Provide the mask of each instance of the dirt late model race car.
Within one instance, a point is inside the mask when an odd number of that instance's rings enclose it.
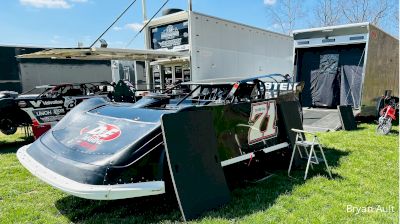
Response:
[[[101,82],[97,83],[85,83],[69,84],[48,85],[38,86],[28,91],[18,95],[17,93],[3,92],[5,94],[0,94],[0,131],[5,134],[9,135],[15,133],[18,126],[28,126],[32,124],[36,126],[49,126],[57,122],[69,111],[78,104],[84,100],[96,97],[107,97],[109,83],[105,82]]]
[[[288,82],[283,76],[274,74],[245,79],[220,79],[181,83],[176,94],[171,93],[148,95],[133,104],[109,102],[98,98],[85,101],[77,106],[50,130],[33,143],[22,147],[17,151],[17,156],[22,165],[34,175],[48,184],[69,194],[88,199],[103,200],[111,200],[161,194],[166,192],[166,183],[170,177],[166,169],[166,153],[161,121],[163,116],[170,114],[177,114],[189,111],[208,111],[212,113],[213,126],[215,130],[221,167],[227,167],[250,160],[260,153],[266,154],[278,150],[288,151],[290,143],[287,129],[280,108],[282,103],[292,103],[296,106],[292,114],[299,113],[298,102],[294,93],[298,84]],[[267,98],[268,94],[276,96],[275,98]]]

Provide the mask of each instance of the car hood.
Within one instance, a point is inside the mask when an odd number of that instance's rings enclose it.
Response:
[[[97,184],[103,181],[105,173],[114,167],[126,166],[133,163],[141,158],[154,148],[162,145],[161,122],[161,116],[164,114],[177,112],[173,110],[161,110],[141,108],[135,108],[131,105],[123,104],[104,103],[103,105],[84,110],[79,105],[69,113],[51,129],[32,144],[27,151],[30,156],[38,162],[49,169],[64,176],[82,183],[90,183]]]
[[[42,144],[54,153],[68,159],[85,163],[99,165],[103,165],[110,162],[114,163],[127,153],[133,155],[141,146],[147,138],[146,137],[160,128],[161,123],[160,121],[163,114],[174,112],[170,110],[160,110],[141,108],[133,108],[129,106],[123,106],[105,105],[105,106],[84,112],[73,113],[75,111],[60,122],[40,139],[38,144]]]

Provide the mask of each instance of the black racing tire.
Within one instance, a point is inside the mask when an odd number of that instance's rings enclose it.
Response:
[[[8,135],[12,135],[16,133],[18,128],[18,127],[14,121],[12,119],[8,118],[4,118],[0,120],[0,130],[3,134]]]

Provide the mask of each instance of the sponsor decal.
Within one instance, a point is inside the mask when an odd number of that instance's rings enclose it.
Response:
[[[188,22],[180,22],[161,26],[151,29],[151,49],[164,49],[183,50],[188,49],[189,38],[188,27]]]
[[[33,110],[34,115],[37,116],[44,116],[55,115],[59,115],[65,113],[65,110],[62,108],[55,108],[53,109],[36,110]]]
[[[181,45],[182,39],[180,38],[176,38],[178,39],[167,40],[160,42],[159,41],[159,45],[162,47],[160,48],[169,48],[173,46],[177,46]]]
[[[265,82],[265,87],[267,91],[276,90],[286,91],[291,90],[296,90],[296,87],[301,83],[279,83],[269,82]]]
[[[249,145],[255,144],[272,138],[276,137],[278,133],[278,129],[276,125],[276,101],[272,100],[258,103],[251,104],[251,111],[250,115],[249,122],[250,127],[248,133],[248,141]]]
[[[27,106],[27,103],[24,101],[19,101],[18,104],[18,106],[22,108]]]
[[[80,133],[80,137],[78,141],[79,145],[90,150],[96,150],[97,146],[102,144],[106,142],[112,141],[116,139],[121,135],[121,131],[119,127],[115,125],[101,122],[98,122],[94,127],[88,126],[86,127],[81,129]]]
[[[232,88],[228,94],[226,98],[227,99],[232,98],[236,92],[240,85],[237,81],[236,84],[235,82]]]
[[[46,123],[57,122],[61,120],[64,116],[65,115],[61,115],[59,116],[50,116],[41,118],[41,123]]]
[[[63,100],[52,100],[54,101],[46,100],[39,100],[35,101],[29,101],[32,105],[32,106],[37,108],[38,107],[43,106],[41,105],[46,106],[62,105],[64,104]]]
[[[32,113],[36,119],[40,124],[51,122],[56,122],[62,119],[62,118],[66,113],[65,109],[61,107],[56,107],[58,108],[54,108],[38,109],[32,110]]]
[[[182,45],[182,38],[179,37],[180,35],[178,28],[172,25],[168,25],[165,30],[161,32],[161,38],[163,41],[158,42],[161,48],[169,48],[173,46],[177,46]],[[186,38],[188,37],[188,33],[186,32],[182,35]],[[154,41],[157,42],[157,40]]]
[[[293,83],[283,83],[269,82],[265,82],[266,96],[267,100],[269,98],[274,98],[278,97],[280,92],[283,91],[291,91],[295,92],[297,89],[297,87],[302,83],[297,82]]]
[[[165,30],[161,33],[161,39],[168,39],[166,40],[172,39],[179,36],[179,32],[178,28],[173,26],[174,25],[168,25]]]

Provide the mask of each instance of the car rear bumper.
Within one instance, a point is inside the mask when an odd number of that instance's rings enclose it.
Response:
[[[17,152],[17,157],[22,165],[32,173],[32,174],[48,184],[69,194],[83,198],[97,200],[112,200],[130,198],[138,197],[161,194],[165,193],[165,186],[164,181],[155,181],[135,183],[111,185],[97,185],[85,184],[69,179],[45,167],[30,156],[27,152],[30,145],[27,145],[20,148]]]

